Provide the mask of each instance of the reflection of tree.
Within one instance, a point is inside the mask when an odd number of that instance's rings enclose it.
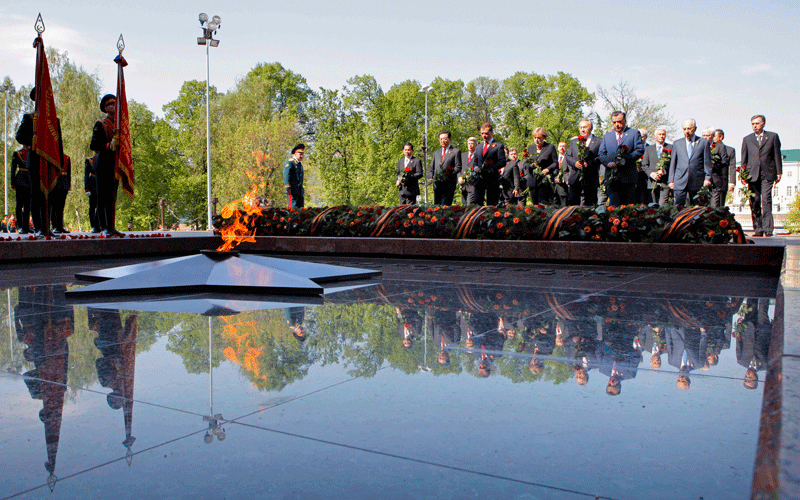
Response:
[[[404,366],[413,365],[416,371],[416,361],[409,363],[405,360],[416,350],[416,346],[404,353],[401,340],[397,335],[397,325],[394,307],[370,304],[350,304],[346,305],[325,305],[315,309],[315,331],[310,340],[311,345],[319,355],[323,364],[341,362],[348,370],[349,375],[359,377],[372,377],[388,357],[400,360]]]
[[[225,358],[241,367],[243,374],[261,390],[277,391],[289,384],[304,377],[313,363],[310,351],[294,337],[292,330],[287,328],[283,310],[273,310],[242,313],[236,316],[220,317],[221,333],[217,333],[223,341],[214,343],[222,345]]]
[[[168,332],[167,350],[171,351],[180,356],[188,373],[196,374],[209,372],[208,362],[209,358],[208,325],[207,318],[192,314],[176,314],[144,317],[140,317],[140,331],[146,331],[143,323],[162,332]],[[213,367],[218,367],[222,356],[222,347],[219,342],[214,342]]]

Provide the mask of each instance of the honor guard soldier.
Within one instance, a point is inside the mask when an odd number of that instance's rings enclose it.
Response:
[[[27,166],[27,161],[29,153],[29,146],[24,146],[23,148],[13,153],[11,171],[11,187],[16,193],[16,218],[20,223],[20,229],[19,234],[27,234],[31,233],[29,223],[31,208],[31,184],[30,177]]]
[[[304,192],[303,183],[304,177],[302,161],[304,157],[305,144],[299,143],[291,150],[292,158],[284,164],[283,173],[284,188],[287,195],[288,208],[300,208],[304,207]]]

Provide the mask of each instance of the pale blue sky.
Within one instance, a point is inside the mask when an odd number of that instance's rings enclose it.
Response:
[[[425,84],[438,76],[467,82],[481,75],[502,79],[518,71],[552,74],[561,70],[576,76],[591,92],[627,79],[639,95],[666,104],[677,126],[685,118],[694,117],[701,129],[710,126],[725,128],[727,143],[739,149],[742,137],[750,132],[749,117],[759,112],[767,116],[767,129],[780,133],[784,149],[800,148],[800,108],[797,97],[800,75],[797,50],[800,3],[793,1],[663,2],[645,1],[600,2],[569,0],[558,2],[444,2],[437,0],[401,2],[341,2],[301,1],[280,4],[246,1],[196,3],[144,0],[129,2],[43,0],[30,7],[20,2],[0,7],[4,28],[0,33],[0,76],[10,75],[17,86],[33,81],[35,17],[41,12],[47,27],[44,37],[46,44],[68,52],[71,60],[101,77],[105,91],[114,88],[116,41],[121,32],[126,41],[128,95],[163,116],[162,106],[176,97],[183,80],[205,80],[205,49],[195,44],[200,32],[197,14],[221,15],[220,47],[211,49],[211,84],[226,92],[257,63],[277,61],[306,78],[311,88],[341,88],[348,78],[360,74],[374,75],[385,90],[408,78]]]

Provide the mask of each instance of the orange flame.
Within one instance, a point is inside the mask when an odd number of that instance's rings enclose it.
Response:
[[[266,184],[263,180],[263,172],[267,170],[263,164],[265,160],[269,159],[269,155],[260,150],[253,151],[256,158],[256,164],[259,169],[258,173],[249,171],[245,173],[252,184],[248,192],[239,199],[227,204],[222,210],[221,215],[224,219],[232,219],[232,223],[220,230],[223,244],[216,250],[222,252],[229,251],[242,242],[255,242],[255,227],[249,228],[245,222],[258,218],[261,214],[258,197],[259,188],[264,188]],[[242,209],[237,208],[241,205]]]

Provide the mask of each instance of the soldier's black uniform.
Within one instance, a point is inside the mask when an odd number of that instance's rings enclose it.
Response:
[[[14,152],[12,156],[11,175],[11,187],[16,191],[16,206],[15,215],[20,229],[19,234],[26,234],[30,233],[30,225],[29,221],[31,212],[31,181],[27,166],[27,160],[29,153],[28,148],[23,148]]]

